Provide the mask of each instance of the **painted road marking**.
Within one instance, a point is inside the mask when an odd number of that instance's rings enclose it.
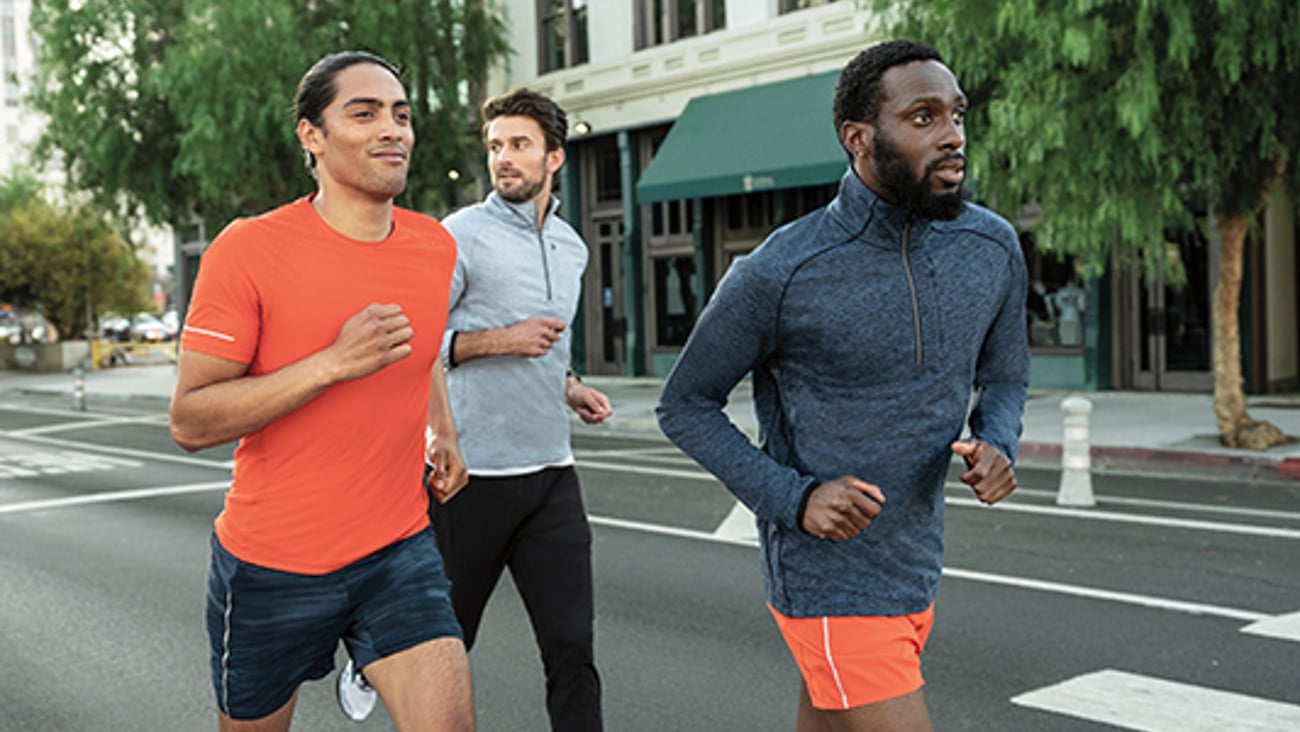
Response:
[[[1300,642],[1300,611],[1288,614],[1264,619],[1240,629],[1246,633],[1280,639]]]
[[[714,532],[714,537],[733,539],[739,541],[744,540],[757,542],[758,538],[754,514],[738,500],[727,516]]]
[[[1072,678],[1055,685],[1022,694],[1011,699],[1014,704],[1145,732],[1274,732],[1300,729],[1300,706],[1108,669]]]
[[[985,510],[1005,511],[1102,521],[1107,521],[1193,530],[1288,539],[1300,539],[1300,530],[1287,528],[1228,523],[1224,522],[1130,514],[1092,509],[1079,509],[1049,506],[1040,506],[1003,502],[994,507],[986,506],[973,498],[945,497],[945,504],[961,508],[973,507]],[[594,461],[578,460],[577,465],[582,468],[649,475],[657,475],[718,482],[714,476],[704,470],[680,470]]]
[[[0,447],[0,478],[29,478],[44,475],[55,475],[110,470],[117,468],[136,468],[143,467],[144,463],[134,460],[74,451],[14,451]]]
[[[718,482],[713,475],[701,470],[678,470],[674,469],[599,462],[582,460],[577,462],[578,467],[591,469],[659,476]]]
[[[1139,606],[1152,609],[1216,617],[1255,624],[1272,620],[1273,616],[1261,612],[1238,608],[1177,600],[1047,581],[967,570],[945,566],[942,571],[945,576],[965,580]],[[738,531],[723,531],[721,526],[716,532],[707,532],[593,515],[589,517],[590,523],[607,527],[737,546],[756,548],[759,541],[752,530],[747,537]],[[732,520],[736,513],[734,509],[727,519]],[[1291,640],[1285,636],[1274,636]]]
[[[1176,611],[1196,615],[1208,615],[1253,623],[1273,617],[1263,613],[1236,608],[1184,601],[1040,580],[1002,575],[948,567],[944,567],[943,575],[960,579],[1075,596],[1084,598],[1110,601],[1156,609]]]
[[[1249,508],[1233,506],[1204,504],[1117,496],[1100,496],[1096,496],[1098,505],[1112,504],[1164,509],[1182,512],[1195,512],[1215,514],[1230,514],[1265,519],[1292,520],[1300,521],[1300,512]],[[1031,496],[1054,499],[1060,491],[1054,490],[1033,489],[1022,487],[1017,488],[1011,499],[1022,496]],[[946,489],[962,488],[969,492],[969,487],[961,483],[946,483]]]
[[[18,441],[93,451],[97,453],[143,459],[154,462],[163,462],[226,470],[233,470],[233,460],[217,460],[118,447],[108,446],[36,435],[15,435],[9,432],[0,431],[0,437],[11,437]]]
[[[0,515],[87,505],[92,504],[115,502],[220,490],[226,490],[229,486],[229,480],[163,487],[107,492],[50,499],[29,501],[0,506]]]
[[[1293,529],[1176,518],[1118,513],[1091,509],[1077,509],[1049,506],[1038,506],[1003,502],[994,507],[989,507],[973,498],[960,498],[946,497],[945,501],[947,505],[965,508],[972,507],[991,510],[1054,516],[1088,520],[1107,521],[1182,529],[1218,532],[1286,539],[1300,539],[1300,530]]]

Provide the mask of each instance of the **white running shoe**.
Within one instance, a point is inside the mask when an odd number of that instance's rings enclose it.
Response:
[[[354,662],[350,658],[338,677],[336,688],[338,703],[345,716],[354,721],[363,721],[370,715],[375,706],[377,698],[377,692],[370,686],[362,673],[356,669]]]

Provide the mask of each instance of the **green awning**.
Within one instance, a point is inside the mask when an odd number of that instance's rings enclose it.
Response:
[[[833,98],[839,72],[830,72],[692,99],[674,124],[635,187],[638,204],[726,195],[756,191],[820,185],[839,180],[849,162],[838,141],[833,122]]]

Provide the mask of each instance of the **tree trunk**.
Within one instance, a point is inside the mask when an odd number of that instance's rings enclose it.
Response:
[[[1244,246],[1249,221],[1243,216],[1218,215],[1217,223],[1222,239],[1222,255],[1218,282],[1213,292],[1214,370],[1214,410],[1221,441],[1227,447],[1260,450],[1293,441],[1272,423],[1255,421],[1248,415],[1241,366],[1240,329],[1238,315],[1243,272]]]

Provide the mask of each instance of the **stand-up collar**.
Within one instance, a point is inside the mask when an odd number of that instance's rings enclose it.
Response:
[[[847,238],[857,238],[870,233],[866,240],[869,244],[897,249],[901,244],[902,232],[909,219],[909,211],[886,201],[869,189],[858,177],[851,165],[841,179],[838,194],[828,207],[831,218]],[[921,220],[913,218],[913,226]]]
[[[531,201],[520,203],[514,203],[506,200],[494,190],[487,197],[487,204],[491,207],[506,213],[509,220],[515,221],[532,230],[536,230],[537,215],[536,204]],[[559,197],[552,193],[546,212],[546,218],[556,215],[560,202]]]

